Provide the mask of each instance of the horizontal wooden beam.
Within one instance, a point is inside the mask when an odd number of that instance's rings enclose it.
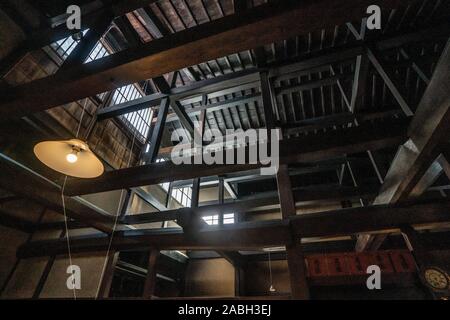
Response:
[[[370,150],[374,150],[401,145],[405,140],[405,121],[401,121],[382,126],[366,125],[318,135],[281,141],[279,146],[280,156],[280,164],[315,161],[329,159],[339,156]],[[262,164],[237,164],[233,165],[219,164],[186,164],[176,165],[170,161],[106,172],[98,178],[88,180],[69,178],[66,187],[66,194],[73,196],[147,185],[151,185],[166,182],[218,175],[261,168]]]
[[[400,227],[405,224],[416,225],[450,222],[450,217],[447,213],[450,208],[450,201],[441,202],[431,201],[433,202],[415,203],[405,203],[394,205],[378,205],[329,211],[319,214],[302,215],[293,217],[291,221],[294,230],[303,237],[323,237],[347,235],[351,235],[359,233],[370,232],[391,231]]]
[[[0,118],[21,117],[118,88],[122,86],[158,76],[196,64],[260,46],[327,27],[333,27],[349,21],[358,20],[365,16],[367,7],[373,4],[378,4],[385,9],[398,7],[404,0],[355,0],[342,2],[338,7],[333,0],[310,2],[287,1],[270,3],[185,30],[150,42],[135,48],[131,48],[93,62],[38,80],[19,86],[9,91],[0,104]]]
[[[182,87],[172,88],[166,93],[158,93],[150,95],[120,104],[115,105],[104,108],[98,111],[97,115],[99,120],[102,120],[151,107],[155,107],[159,105],[164,98],[168,97],[172,100],[187,100],[184,104],[189,103],[200,102],[204,94],[214,93],[224,95],[230,92],[219,92],[232,88],[237,88],[233,92],[238,91],[240,87],[250,83],[251,85],[257,81],[258,69],[250,69],[229,74],[210,79],[202,80]],[[192,111],[187,108],[186,112],[190,113]]]
[[[175,100],[181,100],[188,99],[183,103],[188,103],[201,102],[203,93],[211,96],[209,97],[221,96],[248,88],[258,86],[258,73],[263,69],[250,69],[236,72],[213,78],[203,80],[184,86],[172,89],[168,94],[158,93],[147,96],[127,102],[104,108],[98,111],[98,119],[102,120],[151,107],[157,107],[160,103],[162,99],[168,96]],[[355,57],[363,52],[363,42],[360,41],[355,44],[325,50],[309,55],[301,56],[300,62],[291,61],[285,62],[281,65],[277,64],[266,66],[270,71],[271,76],[275,76],[291,72],[300,71],[344,60],[350,59]],[[397,41],[403,44],[405,36],[392,36],[381,39],[376,42],[377,46],[385,49],[389,49],[396,46]],[[418,39],[425,40],[423,31],[408,34],[406,38],[410,42]],[[434,35],[442,35],[448,33],[448,28],[441,27],[429,28],[429,32]],[[177,119],[176,115],[169,115],[168,120],[169,122]],[[196,113],[201,111],[194,109],[185,110],[189,113]],[[221,108],[222,104],[214,107]]]
[[[234,213],[236,214],[247,213],[251,210],[265,206],[273,206],[279,204],[279,198],[275,192],[262,197],[252,199],[229,201],[222,204],[215,204],[205,205],[194,208],[185,208],[137,214],[126,216],[123,221],[126,224],[133,225],[149,223],[176,220],[185,212],[193,215],[202,216],[217,214]],[[377,188],[374,186],[350,187],[306,189],[297,189],[293,191],[294,199],[297,204],[311,201],[340,200],[349,200],[353,198],[357,198],[373,196],[377,193]],[[280,209],[274,208],[274,212]]]
[[[112,250],[143,250],[151,248],[163,249],[194,250],[240,250],[289,245],[292,241],[290,230],[304,238],[313,237],[329,237],[367,232],[383,231],[397,229],[403,225],[417,225],[450,222],[450,217],[447,213],[450,209],[450,202],[441,202],[406,204],[391,206],[386,205],[354,208],[303,215],[292,216],[288,219],[240,223],[233,225],[209,226],[195,232],[195,237],[186,235],[181,229],[177,228],[138,230],[116,232],[111,246]],[[55,240],[34,241],[19,247],[17,255],[22,258],[60,254],[66,253],[67,247],[66,238]],[[103,235],[93,235],[82,237],[71,237],[71,252],[92,252],[106,249],[109,243],[109,238]]]

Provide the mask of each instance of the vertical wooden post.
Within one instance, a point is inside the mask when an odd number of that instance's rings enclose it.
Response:
[[[293,234],[292,243],[286,246],[287,259],[290,276],[291,292],[293,299],[300,300],[306,300],[310,298],[309,294],[309,290],[307,282],[305,259],[301,247],[300,238]],[[277,180],[279,197],[282,215],[283,219],[296,215],[295,202],[292,191],[291,183],[287,165],[281,165],[277,174]]]
[[[424,268],[428,260],[428,256],[426,251],[421,241],[418,233],[413,227],[409,225],[401,226],[402,235],[409,250],[413,255],[416,261],[419,272]]]
[[[156,124],[155,124],[150,141],[150,148],[148,153],[144,154],[143,159],[144,163],[153,163],[157,158],[165,125],[166,120],[170,104],[170,98],[164,98],[161,102],[158,112]]]
[[[147,273],[145,281],[143,294],[143,298],[146,299],[151,300],[154,295],[156,283],[156,265],[159,254],[158,250],[154,249],[150,251],[149,259],[148,260]]]
[[[265,71],[260,73],[261,89],[262,98],[264,113],[265,120],[267,129],[270,130],[275,127],[274,126],[273,107],[273,103],[270,86],[271,88],[271,86],[267,71]]]
[[[220,176],[219,175],[218,195],[219,203],[222,204],[224,203],[224,177]],[[222,226],[223,224],[224,215],[223,211],[220,211],[219,214],[219,225]]]
[[[108,259],[106,267],[104,272],[102,276],[101,284],[97,294],[97,298],[100,299],[105,299],[109,297],[110,292],[113,279],[114,275],[115,267],[119,259],[119,252],[111,252],[108,257]]]

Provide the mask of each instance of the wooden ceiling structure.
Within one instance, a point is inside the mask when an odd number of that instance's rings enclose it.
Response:
[[[4,90],[0,103],[0,122],[22,117],[134,83],[145,84],[146,96],[118,105],[107,106],[97,111],[97,122],[151,107],[157,112],[148,140],[151,147],[138,166],[108,171],[101,177],[90,180],[68,179],[65,189],[73,223],[91,226],[104,233],[71,239],[74,252],[98,251],[107,247],[114,219],[79,202],[78,196],[170,182],[174,185],[193,185],[198,198],[199,182],[211,181],[234,192],[236,199],[222,203],[122,217],[112,243],[114,250],[172,249],[218,250],[236,262],[236,251],[284,245],[291,275],[292,297],[307,298],[308,292],[302,259],[301,239],[351,235],[355,237],[355,250],[377,250],[389,234],[410,225],[430,230],[450,221],[449,204],[443,187],[436,198],[434,189],[449,182],[450,81],[449,2],[436,0],[413,1],[401,0],[292,1],[186,0],[83,1],[83,27],[89,30],[57,74]],[[198,123],[225,133],[227,129],[281,128],[280,167],[277,176],[258,176],[259,165],[175,165],[169,161],[156,163],[156,159],[167,154],[163,136],[179,128],[185,128],[185,140],[190,141]],[[2,188],[58,209],[57,186],[3,157],[0,161]],[[27,52],[43,47],[72,34],[64,27],[62,11],[37,0],[35,6],[53,25],[34,30],[20,48],[0,62],[2,74]],[[108,27],[118,30],[115,40],[120,50],[109,56],[86,64],[82,63]],[[65,239],[44,241],[33,241],[21,247],[18,254],[24,257],[65,253]],[[331,199],[345,202],[357,200],[361,206],[328,212],[297,215],[296,211],[302,203],[320,203]],[[202,225],[199,220],[212,212],[222,214],[231,212],[243,217],[239,223],[214,227]],[[366,7],[377,3],[382,9],[382,30],[367,30],[365,25]],[[130,230],[137,224],[176,220],[184,229]],[[281,212],[282,220],[245,222],[245,215],[256,214],[262,206],[265,212]],[[31,180],[43,188],[23,188],[22,182]]]

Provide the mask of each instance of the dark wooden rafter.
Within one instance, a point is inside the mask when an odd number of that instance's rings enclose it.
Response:
[[[143,158],[144,163],[154,163],[157,158],[160,147],[169,108],[170,100],[169,98],[164,98],[161,102],[160,108],[158,109],[157,120],[154,126],[150,140],[149,145],[150,145],[148,153],[144,153]]]
[[[396,100],[399,104],[406,116],[411,116],[414,114],[411,108],[409,103],[406,99],[405,89],[401,83],[395,78],[395,74],[391,68],[384,62],[382,57],[382,53],[374,47],[367,47],[367,55],[372,64],[383,79],[387,86],[390,90]]]
[[[74,67],[81,66],[86,60],[89,56],[92,51],[108,29],[111,24],[113,15],[110,11],[106,11],[92,27],[80,41],[64,62],[62,66],[57,70],[60,72],[67,70]]]
[[[257,74],[258,70],[245,70],[215,78],[199,81],[183,87],[167,89],[168,93],[159,93],[150,95],[128,102],[122,104],[116,105],[99,110],[98,114],[99,120],[103,120],[112,117],[147,108],[150,106],[157,106],[163,98],[170,97],[173,101],[184,100],[188,100],[188,102],[200,102],[204,94],[213,93],[217,94],[222,93],[226,94],[230,90],[236,87],[251,84],[258,80]],[[203,106],[200,108],[193,108],[185,110],[189,114],[197,115],[198,111],[210,108]],[[176,115],[169,115],[168,120],[172,121],[176,119]],[[211,109],[215,106],[211,104]]]
[[[121,17],[130,12],[149,5],[158,0],[119,0],[98,10],[93,11],[81,16],[82,30],[88,29],[92,29],[105,14],[112,14],[113,18]],[[61,23],[55,27],[37,30],[31,34],[25,42],[26,47],[30,50],[38,49],[55,42],[70,36],[78,32],[76,29],[72,30],[68,29],[65,23],[65,19],[62,19]]]
[[[228,74],[171,90],[170,95],[172,99],[177,100],[183,99],[195,95],[200,96],[205,93],[228,93],[230,88],[240,86],[244,88],[259,80],[255,75],[265,69],[249,69],[251,70],[240,71]],[[277,76],[314,68],[318,66],[336,63],[342,60],[352,59],[364,53],[363,42],[350,46],[346,46],[329,50],[324,50],[311,56],[306,56],[302,57],[301,62],[287,62],[282,65],[272,64],[265,67],[269,69],[269,77]],[[158,106],[162,98],[168,96],[164,94],[153,94],[133,101],[101,109],[98,113],[99,120],[125,114],[129,112],[136,111],[152,106]],[[396,47],[396,44],[404,44],[405,40],[412,41],[422,41],[426,38],[423,32],[413,32],[408,35],[388,37],[375,42],[377,47],[385,49]],[[338,74],[333,66],[332,69],[332,76],[300,85],[295,85],[291,90],[314,88],[321,85],[333,83],[337,83],[346,100],[348,100],[340,82],[344,78],[349,76],[349,74]],[[207,108],[214,108],[214,110],[220,110],[220,108],[225,108],[229,105],[226,101],[218,103],[213,103]],[[445,28],[430,28],[429,33],[441,36],[446,33]],[[200,110],[206,108],[203,106],[196,108],[190,108],[185,111],[189,114],[197,115]],[[246,98],[242,97],[230,102],[239,102],[242,104],[246,103]],[[177,119],[177,115],[168,115],[168,123]],[[200,101],[201,97],[194,99],[188,98],[189,102]],[[362,75],[357,77],[362,81],[364,78]],[[248,99],[252,99],[254,95],[249,95]],[[259,93],[255,93],[255,99]],[[350,106],[350,101],[347,102],[348,106]]]
[[[19,117],[117,88],[127,84],[154,77],[198,63],[245,50],[310,31],[322,28],[324,19],[318,19],[310,12],[316,12],[327,17],[326,23],[332,26],[362,17],[368,5],[373,4],[373,1],[363,0],[355,0],[344,4],[337,8],[329,0],[313,3],[283,2],[283,5],[271,3],[208,23],[144,44],[138,48],[129,49],[101,59],[101,63],[95,61],[77,68],[72,68],[64,72],[14,88],[0,105],[0,114],[2,118],[11,117]],[[398,6],[403,0],[389,1],[375,1],[386,8],[393,8]],[[287,21],[293,22],[289,26],[285,25]]]
[[[29,52],[40,49],[55,42],[71,36],[79,32],[77,29],[69,30],[65,23],[66,14],[64,17],[56,27],[45,27],[31,31],[24,42],[20,44],[18,48],[9,54],[6,58],[1,61],[0,68],[0,78],[10,70]],[[95,29],[98,27],[98,23],[107,15],[112,15],[110,20],[117,18],[119,19],[127,13],[148,5],[156,1],[157,0],[120,0],[103,8],[83,14],[81,19],[82,25],[82,30],[91,29]]]
[[[446,79],[450,64],[450,40],[445,47],[429,84],[420,102],[415,115],[412,120],[408,130],[409,141],[400,147],[393,161],[382,186],[379,195],[373,204],[396,203],[407,199],[420,182],[425,183],[434,180],[424,179],[424,175],[442,151],[447,141],[450,119],[450,90],[449,83]],[[384,235],[375,238],[368,235],[360,235],[357,244],[356,250],[377,249],[385,239]],[[423,193],[429,185],[420,187]],[[428,171],[429,174],[436,174],[432,171]]]
[[[367,85],[368,76],[369,68],[369,61],[366,49],[362,54],[357,56],[356,60],[351,98],[350,103],[349,111],[353,113],[359,108],[363,106]],[[357,40],[364,40],[365,31],[365,27],[366,20],[364,19],[361,25],[361,31],[358,32],[355,28],[352,23],[347,23],[347,26],[350,31]]]
[[[370,125],[351,128],[335,133],[331,132],[326,134],[302,138],[292,139],[280,142],[280,164],[328,159],[345,154],[379,149],[399,145],[405,141],[404,132],[404,124],[400,123],[391,125],[389,130]],[[228,165],[216,164],[212,165],[200,164],[196,165],[192,164],[176,165],[170,162],[166,162],[106,172],[101,177],[86,181],[69,178],[65,192],[70,196],[125,188],[201,177],[260,168],[262,164],[244,164]]]
[[[168,210],[155,213],[144,213],[127,216],[124,220],[125,224],[133,225],[157,222],[162,219],[165,221],[175,220],[185,212],[201,217],[213,214],[235,213],[238,218],[243,213],[248,213],[258,207],[273,206],[278,206],[269,211],[278,212],[279,197],[275,193],[262,197],[258,197],[248,200],[243,200],[231,201],[221,204],[203,205],[197,208]],[[375,196],[377,189],[374,187],[369,187],[365,186],[356,188],[352,187],[328,188],[324,188],[308,190],[299,189],[293,191],[294,199],[296,204],[300,204],[303,202],[341,200],[356,199],[365,196]]]
[[[263,105],[264,115],[266,127],[269,131],[275,127],[274,115],[273,110],[273,100],[271,88],[271,84],[270,80],[268,76],[268,72],[260,72],[261,92]]]
[[[396,205],[379,205],[367,207],[360,207],[303,215],[293,216],[288,219],[240,223],[235,225],[212,226],[199,230],[195,238],[187,236],[182,230],[173,228],[146,230],[117,231],[112,244],[112,250],[146,250],[150,248],[188,250],[240,250],[289,245],[292,244],[291,230],[296,235],[303,238],[320,237],[331,237],[368,232],[391,232],[405,225],[422,225],[440,223],[448,223],[450,218],[447,213],[450,208],[450,202],[433,202],[411,204],[407,203]],[[52,240],[35,241],[21,246],[18,251],[18,257],[24,258],[57,254],[64,254],[67,249],[66,239]],[[95,235],[85,237],[71,237],[71,252],[89,252],[103,250],[108,247],[109,241],[107,237]]]

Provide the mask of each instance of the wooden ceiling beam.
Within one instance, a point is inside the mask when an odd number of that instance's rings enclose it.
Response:
[[[21,117],[74,101],[143,80],[156,77],[175,70],[179,70],[192,65],[284,39],[314,31],[328,26],[333,27],[365,16],[367,7],[375,3],[370,0],[357,0],[342,2],[339,7],[331,0],[311,2],[283,1],[283,3],[270,3],[207,23],[143,44],[137,48],[131,48],[93,62],[38,80],[16,87],[0,102],[0,115],[2,119],[13,117]],[[404,0],[380,0],[374,2],[385,9],[398,7]]]
[[[426,89],[408,129],[409,141],[400,147],[393,161],[381,188],[379,196],[375,199],[374,204],[395,203],[408,199],[415,188],[415,195],[418,195],[417,190],[425,191],[429,185],[424,185],[417,187],[418,183],[430,183],[435,179],[424,177],[425,173],[436,176],[435,170],[428,170],[441,152],[447,142],[450,129],[450,84],[448,80],[448,71],[450,67],[450,39],[446,45],[429,84]],[[377,249],[386,236],[381,236],[376,239],[369,235],[360,235],[356,247],[358,251],[369,249]]]
[[[180,100],[189,99],[188,103],[197,102],[201,101],[204,94],[214,93],[219,95],[222,91],[251,83],[255,83],[258,79],[258,69],[246,70],[210,79],[202,80],[186,86],[175,88],[170,88],[169,93],[158,93],[150,95],[127,102],[120,104],[104,108],[98,111],[97,115],[99,120],[102,120],[147,108],[158,106],[163,98],[169,97],[173,100]],[[188,108],[187,112],[191,112]]]
[[[292,241],[290,229],[303,238],[320,237],[330,237],[367,232],[391,231],[399,228],[403,225],[420,225],[449,222],[450,201],[437,203],[436,201],[425,203],[405,203],[401,205],[386,205],[352,208],[305,215],[292,216],[288,219],[240,223],[233,225],[209,226],[196,232],[194,237],[188,236],[179,228],[152,229],[144,230],[117,231],[113,239],[111,250],[143,250],[153,248],[161,250],[240,250],[289,245]],[[67,249],[66,238],[53,240],[33,241],[18,248],[17,256],[21,258],[65,254]],[[88,252],[105,250],[109,244],[109,238],[101,235],[92,235],[81,237],[71,237],[71,252]]]
[[[228,94],[231,88],[255,83],[256,87],[258,79],[253,76],[264,69],[252,69],[228,74],[214,78],[200,81],[196,83],[171,90],[169,94],[172,99],[179,100],[189,98],[186,103],[200,102],[202,94],[209,93],[209,94],[222,95]],[[265,67],[269,69],[270,77],[288,73],[302,71],[348,59],[354,58],[363,53],[363,42],[361,41],[356,44],[337,48],[328,49],[310,56],[302,56],[299,62],[291,61],[282,65],[273,64]],[[162,98],[167,96],[163,94],[154,94],[131,101],[101,109],[98,113],[99,120],[105,119],[125,114],[131,112],[159,105]],[[387,49],[394,47],[397,42],[403,43],[404,37],[398,36],[392,36],[378,40],[375,46]],[[415,32],[410,34],[406,38],[408,41],[423,40],[423,32]],[[440,35],[448,33],[448,29],[441,27],[428,29],[430,33]],[[169,115],[167,121],[173,121],[176,117]],[[194,108],[192,112],[200,112]],[[187,113],[191,112],[188,108]]]
[[[374,150],[396,146],[405,142],[405,125],[404,121],[394,122],[389,126],[366,125],[342,130],[337,132],[328,132],[321,135],[285,140],[280,142],[280,164],[316,161],[329,159],[346,154],[362,152],[368,150]],[[206,164],[186,164],[176,165],[170,161],[159,163],[105,172],[102,176],[94,179],[86,180],[69,178],[66,187],[66,194],[73,196],[147,185],[151,185],[166,182],[218,175],[261,168],[262,164],[237,164],[233,165],[217,164],[210,165]]]

